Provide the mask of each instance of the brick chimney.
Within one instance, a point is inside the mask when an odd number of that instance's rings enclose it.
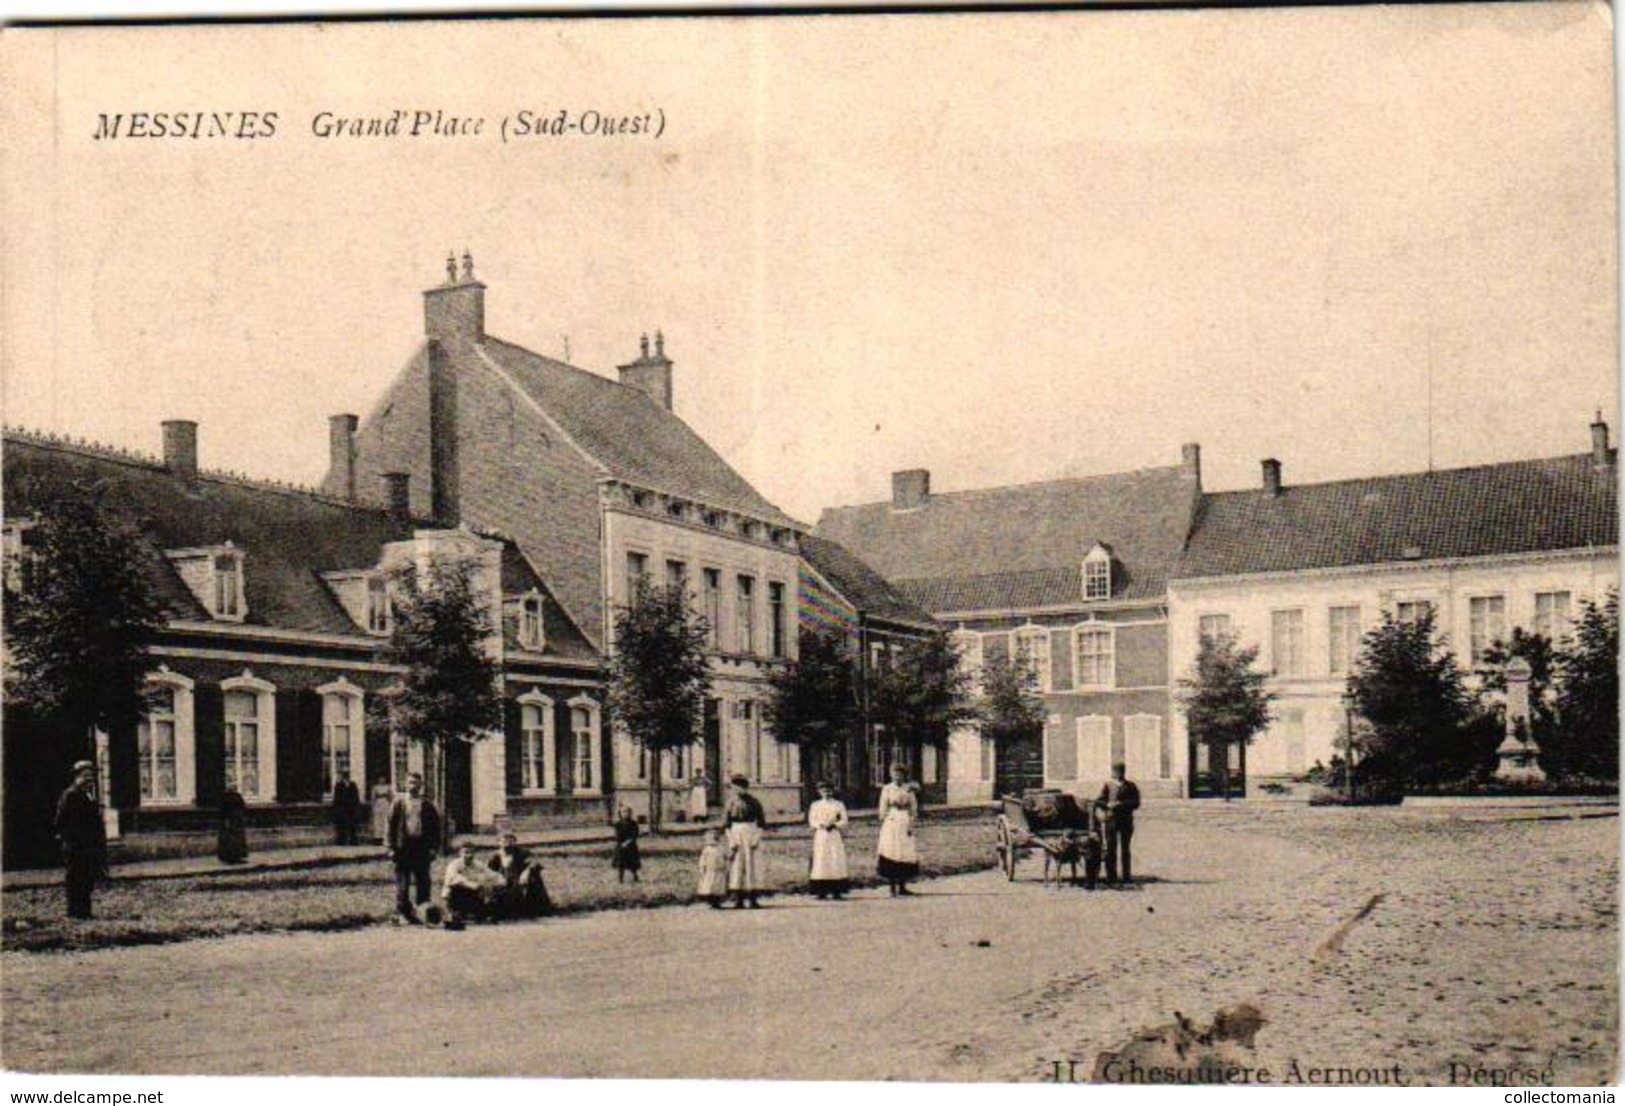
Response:
[[[1201,446],[1197,443],[1186,443],[1181,447],[1182,465],[1187,475],[1193,477],[1199,488],[1201,476]]]
[[[894,510],[914,510],[924,505],[930,494],[930,475],[927,469],[915,469],[895,472],[892,475],[892,506]]]
[[[656,330],[652,355],[648,336],[644,335],[640,342],[640,356],[632,362],[618,366],[619,379],[622,384],[644,392],[669,411],[674,409],[673,384],[672,372],[673,362],[665,356],[663,334]]]
[[[354,438],[358,423],[357,417],[352,414],[338,414],[329,417],[330,437],[330,483],[346,501],[354,501],[356,497],[356,459]]]
[[[423,293],[424,298],[426,335],[432,341],[462,340],[477,342],[484,340],[485,305],[484,301],[485,285],[475,280],[472,255],[466,249],[461,258],[461,271],[455,254],[449,254],[446,261],[446,279],[444,283]]]
[[[162,423],[163,441],[163,458],[165,466],[171,473],[189,482],[197,479],[198,469],[197,422],[188,420],[167,420]]]
[[[380,475],[384,486],[386,502],[390,513],[397,518],[406,519],[411,517],[410,494],[410,473],[387,472]]]
[[[1609,444],[1609,427],[1602,417],[1602,413],[1599,408],[1593,422],[1590,426],[1592,443],[1592,456],[1593,464],[1599,468],[1607,467],[1611,461],[1611,452]]]
[[[1262,486],[1265,493],[1272,497],[1280,496],[1282,489],[1282,466],[1279,460],[1272,458],[1262,460]]]

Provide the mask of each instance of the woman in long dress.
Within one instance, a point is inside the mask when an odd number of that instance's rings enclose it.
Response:
[[[813,843],[809,886],[818,899],[832,896],[837,899],[843,898],[849,887],[849,872],[843,835],[848,825],[848,816],[844,804],[834,797],[833,785],[821,781],[817,786],[820,797],[809,806],[808,821],[813,830]]]
[[[380,776],[371,791],[371,832],[376,843],[383,844],[387,842],[390,816],[394,801],[394,790],[385,777]]]
[[[760,846],[765,815],[760,802],[748,792],[749,780],[740,774],[730,780],[731,794],[725,812],[724,827],[728,837],[730,863],[728,877],[728,889],[735,897],[734,909],[746,907],[758,908],[759,878],[757,868],[757,852]]]
[[[709,779],[705,773],[701,772],[696,775],[692,783],[689,800],[689,809],[688,813],[690,821],[701,822],[708,820],[709,814]]]
[[[887,882],[892,896],[914,894],[907,887],[907,881],[917,877],[919,872],[919,856],[916,843],[915,828],[918,816],[918,802],[915,792],[906,782],[906,769],[900,764],[892,764],[891,781],[881,791],[878,805],[882,819],[877,850],[877,874]]]
[[[248,857],[248,849],[246,827],[247,804],[240,792],[229,785],[221,795],[219,822],[217,838],[217,856],[223,863],[236,864],[245,863]]]
[[[613,826],[615,841],[612,857],[612,864],[617,874],[617,881],[623,883],[628,873],[634,882],[638,882],[640,877],[641,859],[639,844],[640,829],[631,809],[623,806]]]

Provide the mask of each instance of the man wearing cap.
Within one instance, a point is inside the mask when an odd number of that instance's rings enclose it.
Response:
[[[759,908],[758,895],[757,851],[761,843],[765,814],[761,803],[748,791],[749,779],[742,775],[735,775],[730,779],[731,794],[725,810],[724,824],[729,845],[729,859],[728,890],[734,893],[736,909],[748,906],[753,909]]]
[[[1112,777],[1103,787],[1096,804],[1103,814],[1102,827],[1105,839],[1105,863],[1107,884],[1117,884],[1119,875],[1118,858],[1121,857],[1121,877],[1124,884],[1132,882],[1130,851],[1130,844],[1134,827],[1134,812],[1140,806],[1140,796],[1137,786],[1126,778],[1126,765],[1122,762],[1114,762],[1111,768]]]
[[[72,782],[59,799],[54,820],[54,831],[60,842],[65,864],[65,881],[68,917],[87,920],[92,916],[91,903],[94,885],[105,869],[106,859],[105,825],[94,792],[96,774],[93,762],[82,760],[74,764]]]

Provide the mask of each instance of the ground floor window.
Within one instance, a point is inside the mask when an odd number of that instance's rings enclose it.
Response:
[[[599,755],[600,725],[599,709],[596,702],[584,696],[570,702],[570,722],[573,776],[572,783],[574,791],[597,792],[601,787]]]

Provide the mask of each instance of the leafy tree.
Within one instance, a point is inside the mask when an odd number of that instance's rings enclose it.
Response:
[[[447,755],[454,742],[475,743],[501,731],[504,721],[499,665],[486,648],[492,628],[474,579],[473,565],[462,559],[439,559],[420,572],[407,568],[393,574],[391,635],[380,649],[380,659],[403,670],[399,688],[372,699],[373,708],[391,728],[424,748],[432,797],[444,806],[447,789]]]
[[[1265,675],[1255,667],[1258,647],[1240,648],[1232,634],[1204,635],[1192,670],[1179,680],[1176,699],[1186,716],[1189,731],[1209,749],[1209,763],[1215,767],[1219,790],[1227,801],[1229,797],[1228,765],[1230,748],[1248,746],[1271,721],[1270,705],[1276,696],[1265,690]]]
[[[943,748],[955,728],[980,720],[972,694],[973,675],[963,668],[959,651],[946,632],[937,631],[905,643],[889,664],[870,672],[870,716],[873,721],[884,726],[890,739],[917,756],[924,747]]]
[[[1482,723],[1455,656],[1435,633],[1435,616],[1430,610],[1415,620],[1400,620],[1385,611],[1381,624],[1366,634],[1348,686],[1358,712],[1370,725],[1368,744],[1356,775],[1361,779],[1394,786],[1434,784],[1484,769],[1494,756],[1493,728]]]
[[[980,671],[981,698],[978,707],[984,737],[998,742],[1029,735],[1043,727],[1047,712],[1042,698],[1038,692],[1037,674],[1022,657],[1005,654],[986,661]]]
[[[798,644],[798,660],[769,674],[770,697],[764,705],[764,715],[777,739],[799,745],[804,767],[811,764],[814,755],[839,746],[858,717],[856,658],[850,636],[838,629],[824,628],[801,633]]]
[[[659,832],[662,824],[662,753],[690,745],[696,740],[712,680],[707,652],[708,623],[693,611],[685,588],[680,585],[656,587],[641,579],[632,602],[615,615],[613,649],[608,668],[608,699],[611,716],[650,757],[650,832]]]
[[[1611,590],[1602,604],[1584,601],[1572,637],[1562,645],[1557,658],[1558,682],[1558,742],[1564,769],[1617,781],[1619,769],[1619,598],[1617,590]]]
[[[25,556],[24,586],[8,607],[7,634],[11,658],[6,691],[9,702],[54,723],[83,742],[71,755],[95,759],[94,731],[134,727],[146,707],[146,677],[151,663],[143,648],[165,624],[164,611],[145,567],[150,555],[132,525],[105,504],[102,485],[77,481],[42,513]]]

